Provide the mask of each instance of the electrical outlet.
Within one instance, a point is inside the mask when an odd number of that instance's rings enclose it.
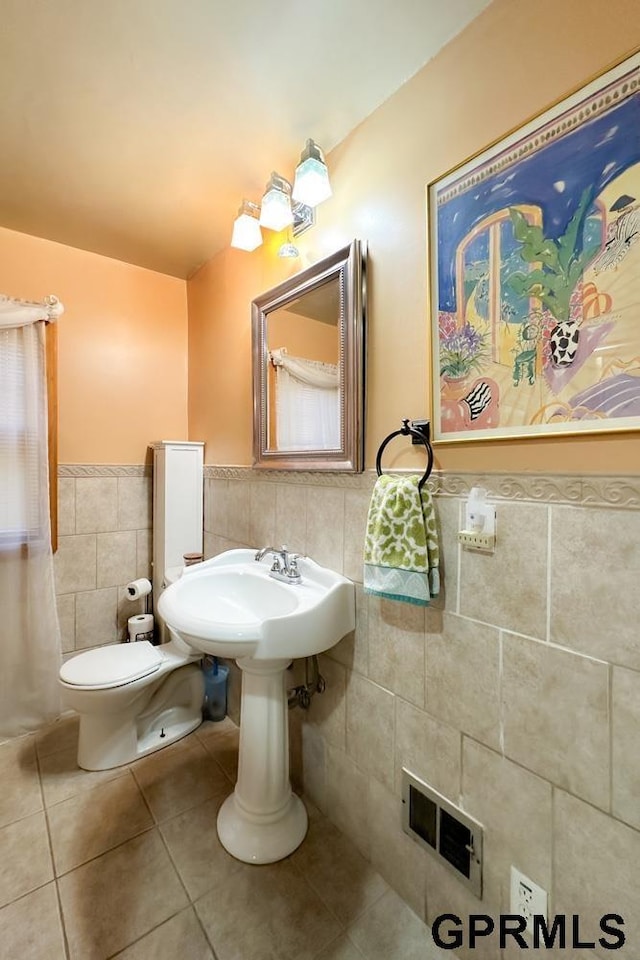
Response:
[[[541,916],[547,919],[547,892],[536,884],[513,866],[511,866],[510,901],[510,913],[524,918],[527,923],[526,933],[532,934],[532,919],[534,915]]]
[[[469,549],[493,552],[495,545],[495,535],[493,532],[489,533],[477,532],[464,530],[458,532],[458,540],[461,544]]]

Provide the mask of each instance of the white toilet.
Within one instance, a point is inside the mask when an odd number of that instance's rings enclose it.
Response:
[[[184,644],[177,635],[157,619],[157,627],[164,642],[157,646],[145,641],[112,644],[83,652],[65,662],[60,671],[63,703],[80,714],[78,765],[86,770],[103,770],[129,763],[188,734],[201,723],[204,683],[199,663],[201,655]],[[203,521],[203,443],[163,441],[154,445],[154,494],[153,517],[154,557],[154,608],[162,589],[182,573],[183,553],[202,551]]]

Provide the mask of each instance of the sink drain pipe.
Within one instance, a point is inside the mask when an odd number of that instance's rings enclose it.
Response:
[[[326,680],[320,675],[317,655],[312,655],[314,656],[305,658],[305,683],[297,686],[288,691],[288,707],[291,709],[297,706],[305,710],[309,709],[312,698],[315,693],[323,693],[326,688]]]

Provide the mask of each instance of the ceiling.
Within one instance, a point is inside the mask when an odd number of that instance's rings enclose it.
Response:
[[[290,177],[306,138],[313,137],[327,153],[489,4],[487,0],[191,0],[0,0],[3,39],[0,77],[0,225],[185,278],[229,242],[232,221],[243,197],[259,201],[271,169]]]

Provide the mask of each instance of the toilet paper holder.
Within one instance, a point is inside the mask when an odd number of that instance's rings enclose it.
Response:
[[[145,602],[144,614],[139,614],[128,618],[128,632],[126,638],[128,642],[147,640],[152,643],[154,642],[154,621],[152,611],[152,583],[146,578],[140,578],[129,582],[126,586],[127,598],[132,601],[144,598]]]

